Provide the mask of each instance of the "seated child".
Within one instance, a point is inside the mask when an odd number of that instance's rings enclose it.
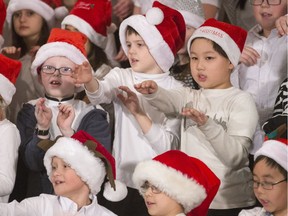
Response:
[[[201,161],[195,158],[191,157],[180,151],[176,150],[171,150],[157,156],[151,160],[140,162],[136,167],[133,176],[133,180],[140,193],[144,198],[148,211],[151,216],[167,216],[172,215],[183,216],[187,215],[202,216],[206,215],[210,204],[217,192],[220,185],[220,181],[214,173]]]
[[[288,213],[287,208],[287,182],[288,154],[287,139],[278,139],[276,140],[268,140],[264,142],[262,147],[255,153],[254,158],[255,159],[253,171],[253,186],[255,195],[263,207],[256,207],[252,209],[248,210],[242,210],[239,214],[239,216],[287,216]]]
[[[44,157],[44,162],[49,178],[53,185],[55,195],[43,194],[36,197],[26,199],[19,203],[16,200],[7,204],[0,204],[1,215],[9,216],[22,215],[20,216],[43,215],[47,216],[66,215],[80,215],[115,216],[115,214],[98,204],[96,195],[100,190],[106,175],[107,175],[110,185],[107,183],[105,184],[104,195],[106,194],[106,198],[115,201],[123,199],[127,193],[127,188],[120,182],[115,182],[115,161],[111,154],[97,141],[87,133],[83,131],[79,131],[71,137],[59,137],[56,142],[44,140],[37,145],[47,151]]]
[[[21,67],[21,62],[14,60],[8,58],[1,54],[0,55],[0,135],[1,139],[0,144],[0,203],[7,202],[10,194],[11,194],[14,186],[16,174],[16,168],[18,157],[18,150],[20,143],[20,135],[18,130],[14,124],[9,121],[6,117],[6,108],[10,103],[14,94],[15,94],[16,90],[14,85],[19,74]]]

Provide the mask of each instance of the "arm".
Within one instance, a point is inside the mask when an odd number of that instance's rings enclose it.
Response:
[[[11,122],[9,125],[5,125],[5,126],[1,128],[1,142],[0,147],[1,145],[0,154],[0,197],[2,197],[7,196],[11,194],[14,186],[16,173],[16,168],[18,156],[18,148],[20,144],[20,137],[19,132],[15,126]]]

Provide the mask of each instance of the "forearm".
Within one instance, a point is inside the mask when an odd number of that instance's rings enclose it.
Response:
[[[92,80],[90,82],[86,83],[85,84],[85,89],[89,92],[96,92],[99,88],[99,84],[97,79],[92,78]]]

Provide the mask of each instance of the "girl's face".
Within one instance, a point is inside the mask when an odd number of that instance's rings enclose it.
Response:
[[[193,42],[190,48],[190,65],[191,73],[194,79],[202,88],[209,89],[221,89],[228,88],[232,86],[230,80],[230,74],[234,67],[232,63],[228,59],[224,57],[214,50],[212,41],[202,38],[196,38]]]
[[[87,37],[87,40],[85,44],[85,49],[88,56],[92,50],[92,46],[91,42]],[[79,32],[79,30],[73,26],[71,25],[65,25],[65,30],[67,30],[73,32]]]
[[[80,194],[87,194],[87,198],[89,193],[89,188],[86,183],[82,181],[80,177],[76,174],[75,170],[70,167],[71,166],[62,160],[62,159],[55,156],[56,157],[53,157],[51,166],[52,166],[51,178],[51,182],[53,186],[55,194],[59,196],[63,196],[71,199],[72,200],[79,200],[75,198],[80,196]]]
[[[190,38],[195,30],[195,28],[193,27],[186,26],[186,29],[185,42],[184,46],[176,53],[179,54],[183,54],[188,55],[187,47],[187,43]]]
[[[48,96],[56,98],[61,99],[72,96],[75,92],[75,86],[73,80],[72,76],[71,78],[72,73],[67,73],[67,75],[65,75],[61,74],[59,70],[57,70],[53,73],[49,74],[45,73],[41,70],[40,75],[40,81],[42,84]],[[48,59],[43,63],[42,68],[46,66],[50,67],[59,68],[64,67],[67,71],[71,71],[73,72],[75,70],[76,64],[72,62],[72,61],[65,57],[61,57],[57,56],[58,57],[52,57]]]
[[[154,59],[150,53],[148,48],[141,36],[134,33],[130,33],[132,34],[126,34],[126,44],[128,48],[128,52],[127,54],[131,68],[136,72],[150,74],[156,74],[163,73],[163,72]]]
[[[164,193],[160,191],[154,186],[150,185],[143,194],[143,196],[149,215],[154,216],[174,216],[178,214],[183,213],[183,209],[182,206],[173,199],[168,196]],[[145,188],[146,187],[148,186],[146,185],[150,183],[144,183],[146,184]]]
[[[259,184],[258,188],[254,188],[255,195],[261,204],[262,204],[266,211],[273,213],[276,216],[287,215],[287,180],[280,183],[272,186],[274,187],[270,190],[265,189]],[[278,169],[267,166],[265,160],[260,160],[255,166],[253,170],[253,181],[263,183],[275,183],[284,180],[285,178],[279,171]]]
[[[270,32],[274,27],[275,29],[275,23],[278,18],[285,15],[287,12],[287,0],[281,0],[281,3],[278,5],[268,5],[267,0],[264,0],[262,4],[261,5],[253,6],[253,8],[254,16],[258,24],[259,23],[262,27],[264,31],[266,31],[265,30]]]
[[[15,32],[20,36],[24,38],[34,38],[38,40],[40,36],[42,26],[45,21],[44,20],[40,15],[31,10],[24,9],[22,10],[16,11],[13,15],[13,24]]]

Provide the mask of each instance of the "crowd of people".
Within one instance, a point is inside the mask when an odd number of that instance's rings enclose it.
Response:
[[[288,1],[281,0],[111,0],[0,0],[0,132],[1,136],[0,147],[0,216],[46,215],[153,216],[284,216],[288,215],[287,184],[288,152],[287,142],[288,92],[287,69]]]

